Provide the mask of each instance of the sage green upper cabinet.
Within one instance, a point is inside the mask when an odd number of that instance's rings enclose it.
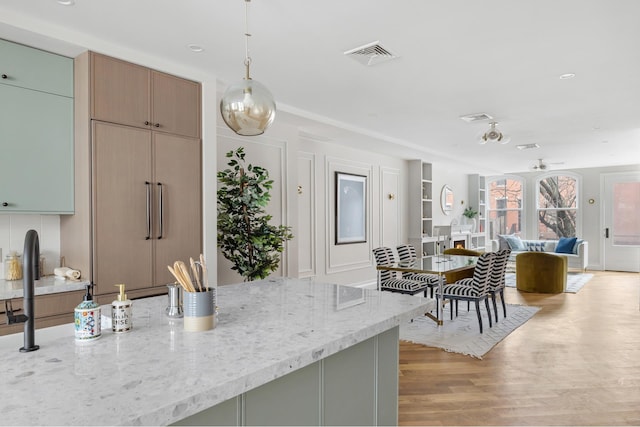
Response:
[[[0,40],[0,149],[0,213],[22,213],[65,214],[74,212],[74,191],[73,106],[73,60],[29,47]]]
[[[118,59],[91,52],[91,119],[126,125],[195,138],[200,138],[200,95],[200,84]]]
[[[73,98],[73,59],[3,40],[0,40],[0,83]]]

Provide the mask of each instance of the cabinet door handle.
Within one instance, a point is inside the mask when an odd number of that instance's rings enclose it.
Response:
[[[145,182],[146,188],[146,223],[147,229],[146,240],[149,240],[151,237],[151,191],[150,182]]]
[[[9,77],[5,74],[3,74],[1,75],[2,79],[6,79]]]
[[[163,238],[164,230],[164,224],[163,203],[163,184],[159,183],[157,183],[159,190],[158,213],[159,211],[159,232],[158,239],[162,239]]]
[[[7,202],[2,202],[2,206],[4,207],[8,207],[9,205],[9,203]]]

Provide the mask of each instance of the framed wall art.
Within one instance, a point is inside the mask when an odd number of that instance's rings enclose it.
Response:
[[[336,220],[335,237],[335,245],[344,244],[367,242],[366,227],[367,214],[366,216],[366,193],[367,177],[365,176],[336,172],[336,185],[335,216]]]

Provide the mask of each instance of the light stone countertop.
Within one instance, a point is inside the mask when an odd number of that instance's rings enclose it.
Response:
[[[40,279],[35,281],[34,294],[39,295],[58,293],[80,290],[84,290],[86,285],[91,282],[85,281],[75,281],[58,277],[54,275],[45,276]],[[23,280],[8,281],[0,279],[0,300],[3,300],[15,298],[21,298],[23,295]]]
[[[72,323],[35,331],[35,343],[41,347],[37,352],[21,353],[22,333],[0,337],[0,425],[164,425],[172,423],[248,391],[379,334],[435,308],[433,300],[386,292],[320,283],[309,280],[280,278],[218,287],[219,322],[215,329],[204,332],[184,332],[181,319],[169,319],[163,314],[168,301],[166,296],[133,300],[133,331],[118,335],[104,329],[101,339],[87,343],[76,343]]]

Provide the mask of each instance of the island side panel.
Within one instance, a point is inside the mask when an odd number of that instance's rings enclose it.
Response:
[[[395,327],[378,335],[243,394],[177,422],[172,425],[397,425],[398,398],[399,328]]]
[[[377,365],[378,376],[377,377],[377,425],[398,425],[398,406],[399,386],[399,328],[397,327],[378,335],[377,356],[378,356]]]

